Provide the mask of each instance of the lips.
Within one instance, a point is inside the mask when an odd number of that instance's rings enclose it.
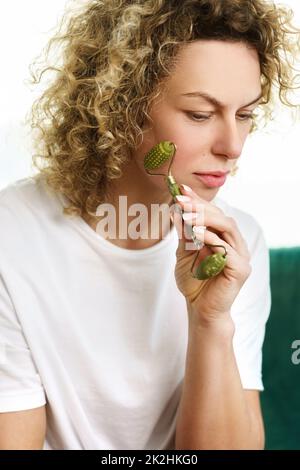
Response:
[[[201,181],[206,187],[213,188],[219,187],[223,185],[225,183],[227,175],[228,175],[229,171],[225,172],[218,171],[214,171],[212,172],[208,172],[194,173],[197,179]]]
[[[219,177],[220,176],[225,176],[229,173],[229,169],[228,171],[215,171],[203,172],[203,171],[195,173],[195,174],[200,175],[210,175]]]

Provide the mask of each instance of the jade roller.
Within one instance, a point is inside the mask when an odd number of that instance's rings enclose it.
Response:
[[[177,195],[182,195],[179,186],[171,173],[171,168],[176,152],[176,146],[173,142],[167,141],[162,141],[151,149],[144,157],[144,167],[147,173],[153,176],[164,176],[170,193],[175,200]],[[193,277],[202,280],[216,276],[225,268],[227,252],[223,245],[213,245],[205,244],[207,246],[219,247],[223,248],[224,253],[216,253],[208,256],[199,264],[194,273],[193,270],[200,250],[204,245],[197,239],[192,226],[188,226],[191,237],[198,251],[193,262],[191,269],[191,273]],[[170,161],[168,169],[168,174],[155,173],[151,173],[150,170],[155,170],[168,161],[169,159]]]

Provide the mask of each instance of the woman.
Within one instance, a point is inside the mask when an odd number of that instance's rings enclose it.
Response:
[[[270,306],[268,252],[260,226],[251,216],[232,207],[216,197],[229,172],[233,172],[247,136],[255,127],[255,109],[268,119],[272,108],[273,91],[277,84],[281,101],[288,106],[287,93],[293,86],[293,73],[288,60],[296,55],[300,35],[291,25],[289,12],[263,0],[197,0],[93,1],[74,13],[49,46],[57,42],[63,46],[62,59],[52,83],[32,108],[32,127],[41,131],[36,137],[38,174],[7,187],[0,193],[1,239],[1,280],[0,301],[2,354],[0,396],[0,443],[2,449],[264,449],[264,431],[258,392],[263,389],[261,374],[261,349]],[[171,171],[181,188],[174,213],[168,219],[153,216],[153,205],[171,207],[173,202],[163,176],[152,176],[144,170],[144,157],[153,146],[166,139],[175,143],[177,148]],[[202,242],[227,248],[226,266],[219,275],[204,281],[193,278],[191,271],[196,251],[187,232],[181,229],[193,224]],[[224,249],[206,246],[199,251],[200,259]],[[168,161],[155,173],[166,174]],[[148,233],[151,224],[157,237]],[[140,207],[146,211],[136,218]]]

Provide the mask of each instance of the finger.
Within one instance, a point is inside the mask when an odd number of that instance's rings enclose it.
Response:
[[[204,226],[208,227],[221,234],[225,241],[227,242],[242,255],[246,256],[248,254],[248,250],[247,246],[245,242],[234,219],[226,216],[222,214],[213,214],[209,211],[205,211],[205,213],[199,213],[191,212],[183,213],[182,217],[185,222],[185,224],[196,227],[199,226]]]
[[[218,207],[211,201],[209,202],[202,198],[194,191],[189,187],[185,185],[181,184],[180,187],[181,192],[183,196],[189,197],[200,204],[203,204],[209,207],[213,211],[217,213],[222,213],[222,210]]]
[[[226,249],[226,254],[238,256],[237,251],[232,248],[230,244],[225,241],[214,232],[202,226],[200,227],[195,227],[194,232],[197,239],[205,243],[205,245],[216,245],[214,246],[210,246],[211,251],[224,254]],[[201,230],[195,230],[199,228]]]
[[[203,248],[203,241],[202,243],[197,239],[195,234],[193,231],[193,227],[185,224],[182,218],[182,211],[179,205],[175,205],[172,211],[172,219],[177,232],[178,237],[179,239],[178,252],[177,254],[181,253],[182,255],[188,252],[192,252],[192,253],[196,250]]]
[[[234,219],[225,216],[222,212],[217,214],[207,211],[203,211],[199,214],[194,212],[183,213],[181,207],[178,203],[174,205],[174,209],[179,212],[184,222],[184,226],[181,221],[178,220],[177,230],[179,238],[189,243],[185,245],[185,250],[192,250],[196,247],[190,242],[192,239],[191,233],[193,228],[204,226],[208,228],[213,232],[222,237],[221,240],[226,242],[242,256],[248,259],[250,258],[247,246],[239,231]]]
[[[188,186],[181,183],[180,187],[182,194],[185,198],[183,201],[180,197],[178,201],[179,204],[185,212],[190,212],[195,211],[198,215],[196,223],[198,225],[205,225],[210,226],[209,221],[205,218],[209,214],[217,214],[221,217],[226,217],[221,209],[214,205],[213,202],[209,202],[203,199]],[[250,255],[246,242],[242,236],[234,219],[230,217],[227,217],[229,226],[231,230],[222,229],[218,230],[224,239],[232,246],[236,248],[238,252],[249,259]],[[214,231],[215,227],[212,223],[211,227]]]
[[[191,239],[190,235],[191,231],[187,230],[187,226],[207,226],[213,232],[221,236],[221,240],[225,241],[241,255],[247,259],[250,259],[250,256],[247,245],[239,230],[234,218],[225,216],[223,212],[217,208],[212,208],[210,203],[206,201],[204,202],[207,204],[199,203],[190,197],[181,196],[178,203],[175,205],[177,209],[179,208],[187,210],[191,207],[194,208],[195,212],[185,212],[181,214],[185,222],[184,227],[180,228],[181,232],[181,237],[183,236],[186,241]],[[193,249],[193,245],[188,244],[188,249]]]
[[[206,211],[204,210],[208,210],[213,213],[217,214],[222,213],[221,209],[217,208],[216,206],[212,206],[208,201],[200,200],[202,199],[198,198],[182,195],[178,195],[180,196],[176,196],[176,203],[180,205],[180,206],[185,212],[189,212],[194,211],[200,213]]]
[[[183,230],[183,226],[182,211],[179,205],[175,204],[172,209],[172,219],[178,235],[180,241],[182,238]]]
[[[205,245],[214,253],[221,253],[222,255],[226,255],[226,262],[227,268],[233,269],[238,271],[239,267],[244,263],[244,258],[239,255],[231,246],[216,234],[207,229],[200,235],[200,239],[204,241]],[[195,235],[198,237],[198,234]]]
[[[205,229],[204,237],[204,241],[207,247],[208,245],[212,252],[216,253],[220,253],[224,255],[224,249],[221,247],[224,246],[226,250],[226,263],[224,269],[224,274],[230,277],[227,278],[239,280],[244,282],[247,278],[251,271],[250,261],[240,256],[230,245],[225,242],[217,235],[215,233]],[[202,262],[203,256],[202,251],[200,251],[198,259]],[[223,245],[221,246],[215,246],[217,245]]]

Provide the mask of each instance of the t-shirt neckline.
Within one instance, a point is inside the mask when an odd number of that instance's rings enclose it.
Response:
[[[94,230],[81,216],[75,215],[70,216],[64,215],[65,219],[85,232],[90,238],[98,243],[100,243],[102,247],[113,252],[125,255],[137,257],[147,255],[151,255],[159,251],[163,250],[167,247],[172,245],[173,243],[176,232],[175,226],[173,225],[167,235],[152,246],[150,247],[139,249],[130,249],[121,247],[114,244],[107,240]],[[67,199],[62,193],[58,193],[58,197],[63,208],[69,203]]]

